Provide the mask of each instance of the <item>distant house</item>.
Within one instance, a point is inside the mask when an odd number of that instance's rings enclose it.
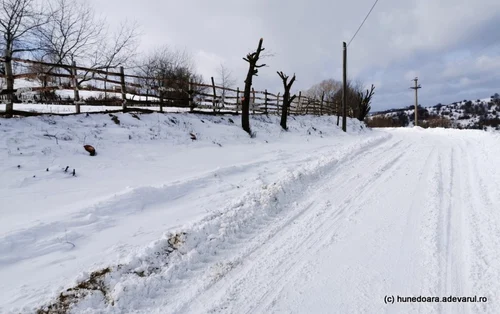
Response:
[[[39,94],[40,93],[34,92],[23,92],[25,93],[21,93],[20,100],[24,103],[36,103],[40,102],[41,98]]]
[[[7,90],[3,89],[4,90],[0,90],[0,104],[2,103],[6,104],[8,99],[8,97]]]

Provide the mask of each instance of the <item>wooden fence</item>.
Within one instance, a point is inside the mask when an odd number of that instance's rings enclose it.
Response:
[[[13,60],[15,71],[14,79],[37,80],[41,86],[15,89],[11,91],[2,90],[3,94],[12,93],[23,99],[23,93],[29,91],[37,93],[36,103],[74,104],[76,113],[80,113],[80,105],[98,105],[121,106],[123,110],[138,107],[155,107],[162,111],[166,107],[187,108],[191,111],[210,111],[216,113],[241,113],[241,104],[243,96],[243,90],[217,86],[212,77],[211,84],[189,81],[176,81],[155,77],[127,74],[125,68],[115,69],[97,69],[78,66],[75,64],[65,65],[14,58]],[[300,91],[288,110],[291,115],[311,114],[316,115],[337,115],[338,104],[321,99],[310,98],[303,95]],[[281,114],[283,99],[281,93],[273,93],[266,91],[256,91],[252,88],[250,103],[250,114]],[[71,91],[72,96],[60,97],[55,91],[67,90]],[[92,91],[93,96],[85,98],[80,97],[82,91]]]

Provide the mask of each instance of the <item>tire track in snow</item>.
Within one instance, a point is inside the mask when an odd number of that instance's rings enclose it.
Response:
[[[498,305],[491,305],[496,303],[500,289],[500,255],[499,251],[500,245],[500,221],[498,211],[498,202],[496,206],[493,196],[489,194],[488,186],[482,176],[488,175],[490,184],[495,182],[490,172],[481,171],[478,163],[483,160],[479,157],[485,156],[486,152],[483,150],[475,150],[476,156],[471,156],[471,150],[469,149],[465,152],[467,157],[467,162],[471,167],[468,168],[468,189],[472,198],[472,202],[471,213],[469,221],[472,231],[470,241],[472,245],[472,249],[470,253],[470,280],[472,283],[474,293],[479,296],[486,296],[488,299],[488,303],[478,303],[470,305],[478,312],[489,313],[495,313]],[[479,146],[468,141],[467,147]]]
[[[452,192],[454,189],[454,161],[454,147],[450,148],[448,167],[442,175],[441,185],[439,189],[441,193],[440,203],[441,217],[441,226],[437,233],[441,235],[440,248],[441,255],[440,262],[441,275],[440,288],[440,293],[443,297],[447,292],[451,293],[450,288],[451,282],[450,278],[452,265],[450,245],[451,241],[451,224],[452,202]],[[440,305],[441,313],[443,310],[443,305]]]
[[[238,237],[238,241],[232,242],[230,246],[223,251],[239,250],[237,248],[250,240],[255,244],[251,250],[247,251],[243,254],[223,262],[227,265],[230,265],[229,269],[214,282],[200,290],[194,295],[197,296],[204,293],[219,281],[227,281],[227,272],[233,272],[237,265],[248,261],[248,256],[253,254],[257,250],[264,244],[264,245],[280,232],[291,225],[309,210],[317,200],[307,202],[305,206],[299,207],[294,210],[286,217],[276,215],[271,218],[269,224],[258,224],[255,228],[251,228],[252,232],[246,234],[242,237]],[[358,151],[351,153],[348,157],[344,158],[338,163],[333,164],[331,169],[325,169],[326,174],[323,174],[321,180],[315,183],[293,197],[299,201],[306,195],[308,191],[313,191],[319,187],[323,190],[322,183],[335,178],[340,178],[342,173],[338,173],[334,171],[338,168],[343,169],[348,169],[353,168],[360,158],[365,158],[369,160],[379,160],[378,156],[383,156],[386,152],[401,144],[401,140],[386,144],[389,139],[387,137],[384,141],[371,144],[362,148]],[[193,300],[187,300],[182,302],[183,306],[172,313],[182,313],[188,310]],[[184,281],[181,286],[176,286],[177,289],[190,284],[190,281]],[[355,175],[345,181],[349,181],[359,176]],[[272,225],[272,221],[277,222],[277,225]],[[340,215],[341,211],[335,214]],[[362,152],[361,156],[358,152]],[[202,304],[205,302],[197,302]]]
[[[470,201],[472,196],[467,186],[467,182],[469,179],[467,165],[462,162],[462,158],[466,156],[462,143],[458,142],[458,148],[454,148],[458,139],[451,138],[453,145],[450,150],[449,159],[449,166],[444,175],[443,190],[445,197],[442,198],[442,220],[441,224],[442,228],[439,232],[443,235],[440,247],[444,261],[441,261],[441,270],[442,276],[440,292],[440,296],[471,296],[471,290],[469,286],[469,279],[466,277],[469,273],[469,268],[467,252],[470,252],[469,235],[469,227],[465,218],[473,206]],[[451,303],[449,304],[440,304],[440,312],[445,313],[470,313],[470,303]]]
[[[406,153],[406,147],[398,154],[389,160],[385,160],[378,157],[399,146],[402,142],[397,142],[386,148],[377,148],[381,152],[362,156],[355,161],[358,167],[365,169],[362,161],[369,164],[371,169],[366,176],[358,173],[345,181],[350,183],[343,186],[339,184],[342,179],[342,173],[332,174],[326,178],[328,183],[318,192],[306,198],[314,200],[326,192],[334,194],[324,197],[332,199],[338,197],[342,200],[337,210],[331,210],[329,202],[324,203],[308,208],[307,215],[300,217],[294,217],[283,232],[276,234],[269,245],[265,245],[247,258],[247,262],[227,276],[225,282],[221,283],[222,287],[214,287],[213,292],[208,292],[195,303],[202,307],[205,302],[213,303],[213,299],[223,299],[211,311],[219,311],[232,305],[232,299],[239,295],[239,291],[244,285],[259,279],[263,281],[245,291],[245,295],[252,296],[251,302],[241,301],[243,307],[232,310],[241,313],[252,311],[265,311],[267,305],[272,304],[273,300],[290,277],[301,268],[306,255],[319,249],[326,242],[332,241],[336,237],[332,233],[340,221],[357,214],[357,210],[346,212],[346,208],[355,208],[357,203],[363,203],[357,196],[361,194],[370,195],[377,186],[389,178],[393,172],[389,171],[392,167],[398,167],[400,160]],[[259,276],[263,268],[274,273],[265,278]],[[266,280],[270,278],[279,278],[270,285]],[[201,309],[194,306],[191,311],[196,312]],[[286,252],[297,252],[288,257]],[[184,311],[190,305],[186,305],[180,312]],[[344,165],[344,169],[348,169],[350,165]],[[267,256],[264,261],[260,255]],[[256,265],[251,262],[257,258]],[[294,221],[300,219],[300,224]],[[251,306],[257,304],[256,309]],[[279,258],[290,257],[282,260]],[[311,207],[309,201],[307,206]],[[224,287],[227,283],[229,287]]]
[[[431,287],[423,285],[421,283],[429,278],[421,277],[417,270],[433,268],[430,264],[433,258],[434,253],[430,249],[431,238],[425,238],[425,231],[432,228],[432,216],[425,207],[428,207],[432,200],[427,201],[427,204],[422,204],[422,200],[426,198],[436,188],[432,180],[432,173],[438,165],[439,161],[438,156],[438,149],[434,144],[429,150],[426,156],[422,159],[413,161],[419,165],[413,167],[418,170],[417,178],[415,182],[409,205],[399,209],[401,212],[401,222],[404,226],[402,229],[402,235],[400,239],[398,253],[396,257],[395,265],[391,272],[392,281],[392,287],[390,291],[402,296],[425,295],[431,295]],[[399,313],[401,310],[409,311],[411,306],[421,311],[427,304],[397,304],[389,308],[389,312]],[[432,307],[424,309],[428,312]]]
[[[268,313],[272,311],[273,304],[285,285],[297,274],[307,261],[307,256],[313,254],[332,242],[338,241],[336,232],[340,223],[344,220],[349,220],[356,216],[365,201],[355,199],[357,195],[363,194],[366,198],[376,193],[375,189],[377,185],[383,184],[392,177],[390,171],[396,171],[402,164],[401,160],[406,153],[401,153],[381,168],[369,179],[365,185],[361,185],[361,188],[355,192],[341,205],[341,209],[337,211],[329,217],[323,217],[323,224],[315,228],[308,238],[301,244],[295,241],[297,247],[301,248],[300,252],[303,253],[286,260],[289,264],[284,266],[281,277],[270,285],[274,288],[268,291],[263,297],[254,302],[259,305],[254,309],[247,310],[246,313],[260,312]],[[358,208],[358,210],[348,213],[345,212],[350,206]]]

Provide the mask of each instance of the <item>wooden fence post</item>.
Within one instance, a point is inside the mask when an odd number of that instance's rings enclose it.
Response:
[[[125,79],[124,68],[122,65],[120,68],[121,90],[122,98],[122,110],[125,112],[127,108],[126,99],[126,88]]]
[[[252,86],[252,110],[254,115],[255,113],[255,108],[256,102],[255,104],[256,98],[256,94],[254,89]]]
[[[163,112],[163,108],[164,100],[163,95],[164,97],[164,84],[165,86],[164,80],[160,80],[160,86],[158,88],[159,102],[160,112]]]
[[[238,110],[240,102],[240,92],[239,87],[237,87],[236,102],[236,114],[238,114],[238,111],[240,110]]]
[[[80,101],[78,85],[77,72],[76,66],[76,62],[74,60],[72,63],[72,81],[74,89],[74,102],[77,115],[78,114],[81,112],[80,107]]]
[[[301,91],[299,91],[298,99],[297,108],[300,108],[301,106],[301,99],[302,101]]]
[[[264,111],[267,116],[268,114],[268,93],[266,88],[265,93],[265,106]]]
[[[214,79],[212,76],[211,79],[213,90],[213,109],[214,113],[216,112],[216,108],[217,100],[215,84]]]
[[[324,91],[322,94],[320,105],[320,116],[324,115],[323,114],[323,110],[324,96]]]
[[[279,100],[280,94],[278,91],[276,102],[277,109],[276,109],[277,111],[278,116],[280,114],[279,105]]]
[[[190,112],[193,112],[194,110],[194,105],[193,96],[194,94],[193,89],[193,85],[191,80],[189,80],[188,83],[188,92],[189,102]]]

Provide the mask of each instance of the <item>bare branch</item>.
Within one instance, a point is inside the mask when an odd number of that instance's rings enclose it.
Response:
[[[74,61],[82,65],[92,67],[99,63],[98,53],[102,45],[103,35],[106,30],[104,20],[96,18],[94,10],[81,0],[55,0],[51,5],[53,13],[52,19],[43,28],[39,33],[43,46],[44,51],[55,59],[53,63],[64,64],[70,64]]]

